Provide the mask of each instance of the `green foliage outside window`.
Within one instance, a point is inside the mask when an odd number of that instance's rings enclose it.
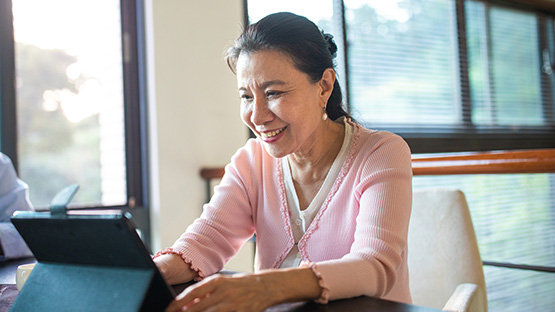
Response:
[[[68,120],[55,97],[55,92],[77,92],[77,84],[83,80],[71,81],[66,73],[68,67],[77,60],[62,50],[47,50],[26,44],[18,44],[16,48],[17,70],[17,85],[18,131],[19,135],[18,150],[20,157],[20,175],[30,186],[30,199],[36,207],[45,207],[62,186],[78,182],[84,186],[77,194],[75,200],[83,203],[99,201],[100,195],[100,160],[98,124],[98,116],[94,115],[78,123],[73,123]],[[46,100],[44,94],[51,94],[54,98]],[[52,105],[45,110],[43,105]]]

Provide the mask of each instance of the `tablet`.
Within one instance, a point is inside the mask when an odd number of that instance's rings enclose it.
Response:
[[[123,308],[127,303],[121,301],[135,302],[132,310],[143,311],[163,309],[175,296],[173,289],[166,284],[139,236],[129,214],[120,212],[116,213],[89,213],[85,211],[69,211],[63,216],[52,216],[50,212],[19,212],[12,217],[12,222],[32,252],[38,263],[27,281],[14,305],[15,308],[22,295],[42,307],[51,304],[41,301],[35,293],[42,292],[41,296],[64,301],[74,301],[76,296],[85,301],[91,300],[93,305],[90,310],[97,310],[103,306],[94,306],[96,302],[108,304],[113,308],[119,304]],[[32,295],[30,288],[37,288],[41,285],[50,284],[54,287],[58,285],[71,285],[61,291],[73,295],[47,294],[50,290],[43,287],[39,290],[35,289]],[[93,298],[95,292],[104,298]],[[131,291],[133,287],[145,288]],[[123,280],[114,276],[124,276]],[[34,274],[37,269],[42,272]],[[62,308],[59,305],[51,308]],[[119,289],[109,289],[115,286]]]

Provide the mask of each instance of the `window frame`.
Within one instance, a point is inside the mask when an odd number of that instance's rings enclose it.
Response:
[[[471,116],[472,110],[471,95],[468,70],[468,57],[466,27],[465,4],[466,0],[455,0],[458,51],[460,107],[459,116],[461,121],[460,125],[444,126],[428,126],[406,125],[363,123],[364,127],[385,130],[393,132],[404,138],[410,146],[412,153],[440,153],[477,151],[555,148],[555,132],[553,108],[548,105],[550,100],[542,100],[542,104],[546,126],[533,126],[507,127],[501,126],[489,127],[481,127],[473,124]],[[555,17],[555,11],[551,12],[546,10],[541,1],[537,1],[536,5],[525,5],[508,1],[502,1],[482,0],[483,2],[503,7],[521,10],[551,17]],[[539,42],[541,51],[547,47],[548,42],[545,32],[545,25],[540,21],[537,35],[544,42]],[[542,96],[547,94],[551,100],[553,97],[553,88],[548,92],[542,92]],[[544,89],[546,78],[543,74],[541,88]],[[348,39],[344,38],[343,46],[348,47]],[[341,0],[332,0],[336,2],[344,2]],[[346,104],[350,109],[350,103]],[[346,61],[348,65],[348,56]],[[551,120],[549,117],[551,111]]]
[[[144,16],[144,5],[142,1],[126,0],[120,0],[122,41],[124,116],[126,165],[127,203],[121,206],[71,207],[77,209],[115,209],[130,213],[133,217],[133,221],[139,230],[143,240],[149,249],[151,241],[149,214],[147,147],[147,134],[146,71]],[[12,0],[0,0],[0,127],[1,151],[11,158],[17,171],[18,166],[16,110],[15,67],[15,46],[13,30]]]
[[[0,3],[0,142],[1,140],[0,150],[5,154],[10,157],[15,168],[18,169],[17,154],[17,134],[15,98],[15,53],[13,33],[13,27],[12,4],[11,0],[7,1],[3,0]]]

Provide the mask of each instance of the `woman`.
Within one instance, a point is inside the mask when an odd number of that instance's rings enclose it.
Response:
[[[351,120],[341,105],[341,94],[332,62],[337,49],[331,37],[320,32],[316,25],[305,18],[289,13],[276,13],[268,16],[247,28],[228,52],[227,61],[237,77],[242,119],[258,138],[249,140],[233,157],[209,204],[205,205],[203,213],[171,247],[156,255],[154,260],[167,281],[173,285],[194,279],[203,281],[185,290],[168,306],[168,311],[178,311],[185,307],[192,311],[261,311],[270,306],[284,302],[314,299],[322,303],[335,299],[367,295],[405,302],[411,302],[408,286],[407,251],[406,239],[411,206],[412,178],[410,151],[402,139],[391,133],[366,130]],[[225,264],[253,234],[257,236],[256,273],[232,276],[208,276],[221,270]]]

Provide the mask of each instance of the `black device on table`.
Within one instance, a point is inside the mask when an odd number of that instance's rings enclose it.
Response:
[[[37,263],[19,294],[11,311],[163,311],[175,296],[175,292],[163,279],[130,219],[130,215],[122,213],[102,214],[64,213],[38,212],[23,212],[12,216],[12,222],[35,256]]]

